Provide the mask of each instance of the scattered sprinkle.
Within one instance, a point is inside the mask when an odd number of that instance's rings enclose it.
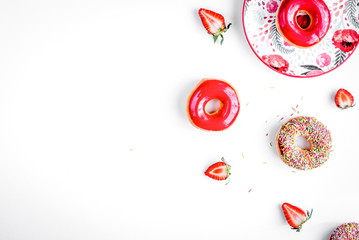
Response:
[[[263,164],[267,164],[267,162],[263,162]]]
[[[280,121],[284,119],[284,118],[283,116],[280,120]]]
[[[292,173],[296,173],[296,171],[292,171]]]
[[[135,149],[132,148],[128,150],[132,151]]]
[[[266,136],[268,136],[268,133],[266,133]]]
[[[246,103],[246,106],[250,105],[248,104],[250,103]]]
[[[244,160],[244,154],[242,152],[242,157]]]
[[[253,189],[249,189],[248,193],[250,193],[252,190]]]
[[[269,88],[274,89],[275,87],[274,86],[270,86]]]
[[[272,147],[272,142],[270,142],[270,146]]]

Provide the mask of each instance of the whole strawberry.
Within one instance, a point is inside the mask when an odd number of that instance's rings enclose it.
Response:
[[[228,179],[227,185],[229,181],[229,179],[231,166],[226,163],[223,157],[221,158],[221,162],[218,162],[213,164],[205,171],[205,175],[213,179],[220,181]]]
[[[203,24],[203,25],[209,34],[213,35],[214,42],[216,42],[219,36],[221,36],[221,40],[220,44],[222,44],[224,40],[224,38],[222,34],[228,30],[231,24],[230,22],[227,27],[225,24],[225,21],[223,16],[222,15],[217,13],[210,10],[205,9],[201,8],[200,10],[199,8],[199,15]]]
[[[345,109],[352,107],[355,105],[354,102],[354,98],[351,93],[344,89],[339,89],[336,94],[335,99],[335,103],[338,108]]]
[[[288,223],[292,228],[298,232],[301,230],[303,224],[311,218],[313,210],[310,211],[312,212],[307,211],[305,212],[301,209],[295,206],[288,203],[283,203],[282,206],[283,212]]]

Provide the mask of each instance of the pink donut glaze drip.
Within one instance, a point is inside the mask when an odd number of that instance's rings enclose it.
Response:
[[[304,47],[302,48],[310,47],[316,44],[322,40],[328,31],[331,19],[329,10],[326,4],[321,0],[283,0],[277,12],[277,27],[279,31],[288,42],[299,47]],[[310,16],[311,22],[309,26],[304,29],[300,27],[297,23],[296,15],[301,11],[306,12]]]

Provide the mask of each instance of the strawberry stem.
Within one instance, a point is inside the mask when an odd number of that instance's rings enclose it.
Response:
[[[218,35],[213,35],[214,44],[217,40],[218,38]]]
[[[226,184],[224,185],[226,185],[230,182],[230,178],[231,172],[230,174],[231,167],[225,160],[223,156],[221,159],[222,163],[223,161],[226,165],[226,170],[228,177],[227,178],[228,180]]]
[[[228,177],[227,179],[229,180],[224,184],[226,185],[230,182],[230,178]]]
[[[222,34],[220,34],[221,38],[221,40],[220,44],[222,45],[224,40],[224,38]]]
[[[224,26],[224,29],[219,30],[217,33],[213,34],[212,33],[214,42],[215,44],[219,36],[221,37],[220,45],[221,44],[222,46],[224,39],[223,33],[225,33],[229,28],[232,24],[233,23],[229,23],[225,28]]]
[[[307,212],[307,217],[298,227],[294,228],[291,229],[296,230],[296,232],[300,232],[301,228],[302,230],[302,225],[310,219],[312,215],[313,211],[313,210],[312,208],[310,213],[307,209],[306,214]]]

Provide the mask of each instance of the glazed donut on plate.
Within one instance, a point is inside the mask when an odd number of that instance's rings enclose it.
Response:
[[[235,90],[231,85],[226,82],[222,80],[214,79],[204,79],[198,83],[198,84],[190,95],[188,100],[187,109],[188,115],[190,120],[193,125],[201,129],[211,131],[220,131],[225,129],[232,125],[236,118],[239,112],[240,106],[239,100],[237,94]],[[220,101],[220,107],[215,112],[211,113],[206,111],[206,106],[208,102],[216,99]]]
[[[280,127],[276,137],[277,149],[280,157],[284,163],[291,167],[301,170],[306,170],[318,167],[325,163],[328,159],[332,145],[332,141],[330,131],[323,124],[313,117],[300,116],[291,119]],[[309,150],[305,150],[299,147],[296,142],[296,138],[300,136],[305,137],[307,141],[311,144],[311,148]]]
[[[326,34],[329,28],[331,20],[330,12],[327,6],[323,0],[283,0],[278,8],[276,18],[276,25],[278,30],[286,41],[295,46],[303,48],[308,48],[320,42]]]
[[[359,224],[354,222],[350,223],[345,223],[339,226],[334,230],[329,239],[330,240],[349,240],[353,239],[354,240],[359,239]]]

